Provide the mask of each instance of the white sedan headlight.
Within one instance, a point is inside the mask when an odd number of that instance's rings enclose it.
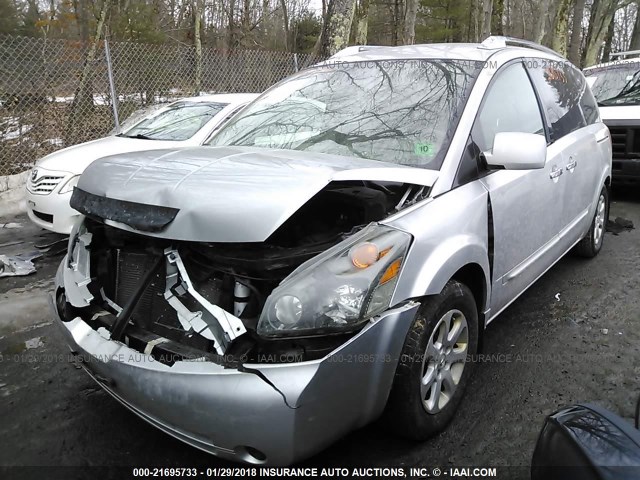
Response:
[[[267,299],[257,327],[258,334],[268,337],[316,335],[352,329],[388,308],[411,238],[409,234],[386,226],[371,224],[353,236],[300,266],[277,287]]]
[[[74,175],[65,182],[60,189],[59,194],[63,194],[67,193],[72,192],[74,187],[77,186],[80,176],[81,175]]]

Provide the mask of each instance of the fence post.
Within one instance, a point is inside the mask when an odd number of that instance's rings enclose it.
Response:
[[[109,43],[105,35],[104,47],[108,73],[108,77],[110,89],[110,93],[112,101],[112,105],[114,121],[115,128],[119,130],[120,126],[119,122],[118,109],[118,99],[116,93],[113,75],[111,59],[109,45]]]
[[[295,72],[298,72],[299,70],[298,61],[298,57],[297,53],[294,53],[293,56]]]

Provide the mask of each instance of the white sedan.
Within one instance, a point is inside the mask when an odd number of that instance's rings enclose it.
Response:
[[[27,212],[30,219],[38,226],[59,233],[68,234],[80,213],[70,207],[69,202],[74,187],[77,183],[80,175],[92,162],[101,157],[128,152],[164,149],[200,145],[227,120],[248,103],[258,96],[257,94],[217,94],[180,99],[161,108],[154,108],[152,112],[142,117],[138,116],[126,121],[120,129],[121,133],[62,149],[40,159],[32,170],[27,180],[26,190]]]

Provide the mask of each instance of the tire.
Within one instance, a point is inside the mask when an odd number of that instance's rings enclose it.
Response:
[[[441,294],[429,298],[423,303],[414,320],[405,341],[383,419],[387,427],[397,435],[419,441],[424,440],[443,430],[454,416],[472,372],[473,364],[468,361],[468,356],[477,353],[478,343],[478,314],[474,296],[465,285],[453,280],[448,282]],[[449,347],[437,340],[442,338],[444,324],[454,326],[453,331],[459,331],[458,342]],[[422,387],[422,380],[427,375],[434,380],[430,387]],[[445,380],[438,387],[438,372]]]
[[[592,258],[596,256],[602,248],[609,212],[609,193],[606,185],[602,190],[599,197],[595,213],[590,226],[589,230],[583,239],[576,245],[575,252],[580,256],[588,258]]]

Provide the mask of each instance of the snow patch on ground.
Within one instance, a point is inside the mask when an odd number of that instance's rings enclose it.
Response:
[[[6,176],[0,176],[0,217],[8,215],[15,215],[26,211],[25,188],[27,179],[30,171],[26,171],[19,174]]]
[[[23,135],[27,133],[32,129],[32,125],[25,124],[21,124],[20,118],[16,117],[6,117],[0,121],[0,139],[5,140],[12,140],[20,138]]]

